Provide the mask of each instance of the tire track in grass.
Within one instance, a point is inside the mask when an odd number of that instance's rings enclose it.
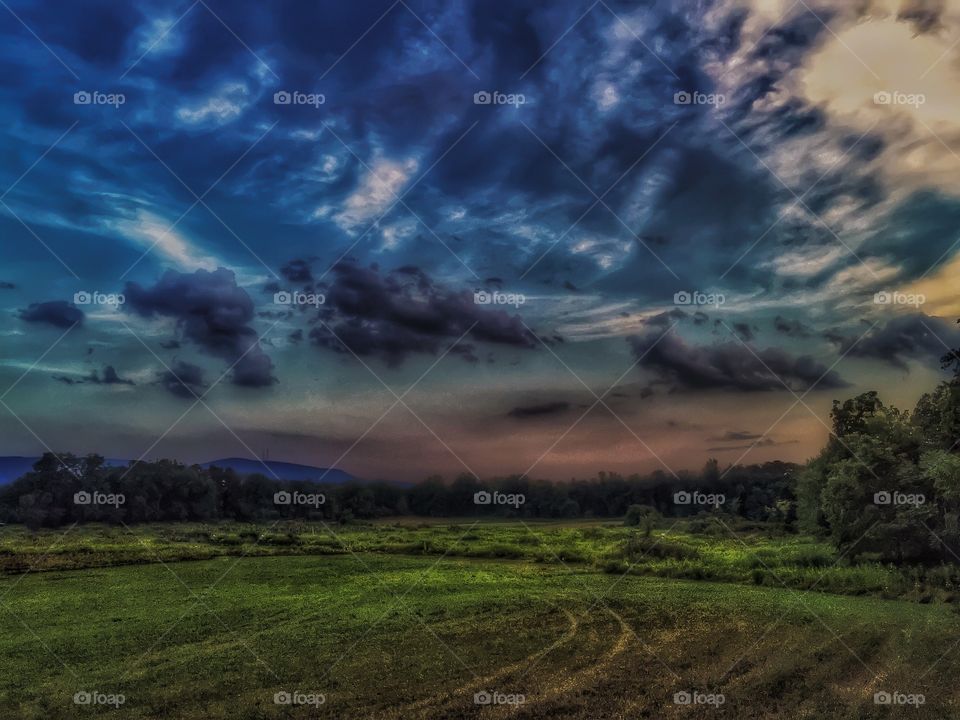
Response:
[[[542,707],[554,701],[570,698],[596,685],[599,680],[608,674],[608,669],[628,648],[634,635],[633,629],[620,614],[609,608],[605,608],[606,613],[612,617],[620,626],[620,632],[612,646],[596,658],[588,667],[573,674],[568,674],[561,669],[559,673],[562,680],[527,698],[525,703],[519,706],[494,708],[483,716],[496,717],[522,717],[531,716],[542,717],[537,711],[550,712]]]
[[[485,689],[512,674],[520,671],[537,662],[557,648],[572,641],[581,628],[580,621],[570,610],[560,607],[561,612],[566,616],[569,626],[563,636],[546,648],[499,669],[483,677],[474,679],[452,690],[436,694],[385,713],[377,713],[376,718],[410,718],[412,713],[419,713],[421,717],[431,717],[481,689]]]

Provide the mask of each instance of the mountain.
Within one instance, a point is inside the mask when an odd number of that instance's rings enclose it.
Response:
[[[342,470],[334,468],[323,468],[286,462],[253,460],[244,458],[225,458],[201,464],[205,468],[214,466],[225,469],[232,469],[240,475],[261,474],[271,478],[293,481],[307,481],[322,482],[326,484],[340,484],[356,480],[353,476]]]
[[[356,480],[351,474],[335,468],[330,469],[292,463],[269,461],[262,462],[243,458],[226,458],[200,464],[205,468],[215,466],[225,469],[232,469],[240,475],[259,473],[271,478],[278,477],[282,480],[323,482],[327,484],[340,484]],[[29,471],[39,458],[35,457],[6,456],[0,458],[0,485],[10,483]],[[110,458],[105,461],[107,465],[123,467],[129,464],[128,460]]]

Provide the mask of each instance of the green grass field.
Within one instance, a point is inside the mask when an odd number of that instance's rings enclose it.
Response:
[[[867,595],[898,594],[905,579],[880,566],[837,566],[829,548],[809,539],[744,533],[743,539],[660,529],[650,535],[604,523],[407,523],[352,527],[179,526],[124,528],[88,527],[32,534],[18,528],[2,529],[0,551],[7,573],[0,580],[0,700],[4,718],[294,718],[447,718],[474,717],[553,718],[812,718],[957,717],[960,692],[953,681],[960,666],[960,618],[947,603],[820,592],[824,585],[847,583],[847,592]],[[875,705],[874,692],[924,694],[920,708]],[[119,707],[74,704],[78,691],[125,696]],[[523,704],[477,705],[474,695],[483,691],[523,697]],[[723,694],[723,704],[676,704],[674,694]],[[324,704],[277,705],[275,694],[290,692]],[[815,593],[793,589],[792,584],[823,578]]]

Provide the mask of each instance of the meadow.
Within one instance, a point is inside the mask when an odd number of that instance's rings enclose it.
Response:
[[[164,523],[128,526],[94,524],[31,532],[20,526],[0,527],[0,572],[76,569],[117,565],[202,560],[228,556],[379,554],[521,560],[601,571],[610,574],[629,574],[828,591],[832,593],[906,599],[919,602],[960,602],[960,568],[950,565],[904,567],[867,559],[853,563],[824,540],[786,532],[773,525],[713,517],[693,520],[662,519],[647,532],[612,521],[589,521],[405,518],[346,524],[286,521],[271,523]]]
[[[409,519],[365,524],[86,526],[32,533],[20,527],[0,528],[0,658],[0,696],[5,718],[82,718],[101,713],[116,718],[455,718],[466,717],[561,718],[810,718],[953,717],[960,693],[951,681],[960,667],[960,622],[943,574],[922,580],[878,563],[851,565],[820,541],[755,526],[666,525],[646,531],[609,522],[427,521]],[[923,703],[894,707],[874,703],[878,692]]]

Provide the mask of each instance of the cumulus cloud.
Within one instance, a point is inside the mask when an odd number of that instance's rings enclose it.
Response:
[[[656,380],[678,391],[714,390],[763,391],[784,390],[785,385],[796,391],[804,391],[812,388],[825,389],[843,388],[848,385],[838,374],[809,356],[793,356],[781,349],[773,347],[760,350],[752,350],[737,340],[705,346],[691,346],[673,332],[662,337],[656,333],[647,333],[630,338],[630,343],[641,368],[654,376]]]
[[[64,301],[49,301],[38,303],[32,303],[27,308],[20,311],[19,318],[26,322],[51,325],[55,327],[65,329],[82,324],[85,317],[84,312],[71,303]]]
[[[177,397],[187,399],[194,399],[201,397],[207,385],[204,381],[204,372],[201,367],[184,361],[178,361],[171,369],[157,372],[157,382],[168,392]]]
[[[960,347],[960,329],[953,323],[941,318],[928,316],[922,313],[912,313],[894,318],[870,331],[861,338],[834,332],[828,333],[828,339],[837,345],[838,350],[853,357],[876,359],[903,370],[908,370],[908,360],[918,360],[926,362],[932,366],[937,366],[940,358],[953,349]]]
[[[209,355],[226,361],[233,367],[231,380],[233,384],[245,387],[263,387],[274,383],[272,359],[261,349],[257,333],[250,324],[254,317],[254,305],[248,293],[237,285],[234,273],[224,267],[211,272],[199,270],[191,274],[169,270],[153,287],[144,287],[134,282],[127,283],[124,293],[129,307],[135,312],[146,318],[158,316],[173,318],[185,339],[194,343]]]
[[[310,336],[315,344],[340,352],[351,352],[361,357],[375,356],[392,366],[400,365],[408,355],[416,353],[436,354],[465,333],[469,340],[526,349],[536,348],[539,342],[517,315],[475,304],[473,290],[454,290],[434,282],[426,273],[417,267],[407,266],[385,274],[374,267],[365,268],[343,261],[333,268],[334,279],[326,294],[326,302],[319,315],[324,324],[312,329]],[[461,342],[451,351],[470,361],[476,361],[475,346],[469,342]]]

